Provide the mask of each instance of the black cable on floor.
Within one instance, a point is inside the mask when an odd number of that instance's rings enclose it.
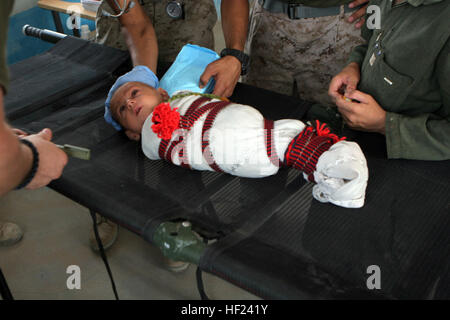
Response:
[[[197,267],[196,274],[197,285],[200,296],[202,300],[210,300],[208,296],[206,295],[202,278],[202,272],[200,268],[201,267]]]
[[[3,300],[14,300],[14,299],[10,291],[5,278],[3,274],[1,268],[0,271],[0,294]]]
[[[205,291],[202,277],[202,271],[198,265],[196,272],[196,276],[197,286],[200,296],[202,300],[210,300]],[[206,244],[208,244],[208,239],[204,237],[203,242]]]
[[[109,265],[104,249],[102,242],[99,236],[97,224],[96,213],[90,209],[90,213],[93,220],[93,225],[95,237],[98,245],[99,246],[100,254],[107,270],[111,283],[112,287],[116,300],[119,300],[114,280]]]

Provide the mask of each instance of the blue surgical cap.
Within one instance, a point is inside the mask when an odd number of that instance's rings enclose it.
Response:
[[[125,84],[129,82],[140,82],[155,88],[157,88],[159,83],[158,78],[148,67],[141,65],[135,67],[129,72],[119,77],[111,88],[108,94],[105,104],[105,112],[104,117],[107,123],[109,123],[118,131],[122,129],[119,123],[116,122],[113,118],[110,109],[110,102],[114,94],[118,88]]]
[[[136,66],[129,72],[118,78],[110,90],[105,105],[105,112],[104,117],[107,122],[113,125],[116,130],[121,130],[122,128],[112,117],[110,110],[110,101],[117,89],[124,84],[128,82],[140,82],[155,88],[160,87],[167,91],[168,95],[172,96],[175,91],[184,90],[201,93],[212,93],[215,83],[213,77],[203,89],[199,87],[200,78],[208,64],[220,58],[218,54],[212,50],[195,45],[187,44],[181,49],[174,62],[159,82],[155,74],[147,66]]]

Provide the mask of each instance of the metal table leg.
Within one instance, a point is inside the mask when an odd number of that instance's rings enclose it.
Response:
[[[60,33],[64,33],[64,32],[61,20],[58,12],[54,11],[52,11],[51,10],[56,29],[56,31]],[[72,31],[74,36],[76,37],[80,37],[80,30],[77,28],[73,28]],[[71,21],[71,25],[74,26],[76,25],[75,21]],[[76,19],[76,17],[72,16],[71,15],[71,19]]]

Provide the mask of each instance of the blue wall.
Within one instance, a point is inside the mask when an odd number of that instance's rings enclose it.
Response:
[[[28,24],[35,27],[52,30],[56,30],[51,11],[42,9],[37,7],[37,6],[14,15],[10,17],[9,26],[7,46],[7,63],[12,64],[41,53],[47,50],[54,45],[35,38],[23,35],[22,30],[23,25]],[[66,24],[66,20],[69,16],[65,14],[60,14],[61,21],[66,34],[73,35],[72,31],[67,28]],[[81,24],[88,24],[91,31],[95,29],[95,22],[90,20],[81,19]],[[65,0],[69,2],[81,2],[78,0]]]

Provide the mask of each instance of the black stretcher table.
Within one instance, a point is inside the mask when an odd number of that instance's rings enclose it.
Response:
[[[105,97],[115,78],[130,69],[128,53],[67,36],[47,52],[11,66],[11,86],[6,99],[6,114],[12,125],[31,132],[47,127],[53,130],[55,143],[76,145],[91,149],[91,161],[71,159],[60,179],[51,183],[51,188],[118,223],[153,244],[154,232],[162,222],[188,220],[196,231],[208,239],[218,239],[205,249],[198,266],[265,299],[297,299],[386,298],[401,299],[450,298],[450,161],[428,161],[386,160],[384,137],[379,135],[348,131],[346,135],[360,144],[367,158],[370,173],[365,206],[360,209],[347,209],[315,201],[311,196],[312,184],[304,181],[299,172],[291,169],[281,169],[277,175],[262,179],[245,179],[219,173],[190,171],[162,161],[150,161],[144,156],[138,143],[129,140],[103,120]],[[265,117],[275,120],[285,118],[303,118],[310,103],[239,83],[231,100],[257,107]],[[377,265],[381,272],[381,290],[367,289],[368,267]]]

